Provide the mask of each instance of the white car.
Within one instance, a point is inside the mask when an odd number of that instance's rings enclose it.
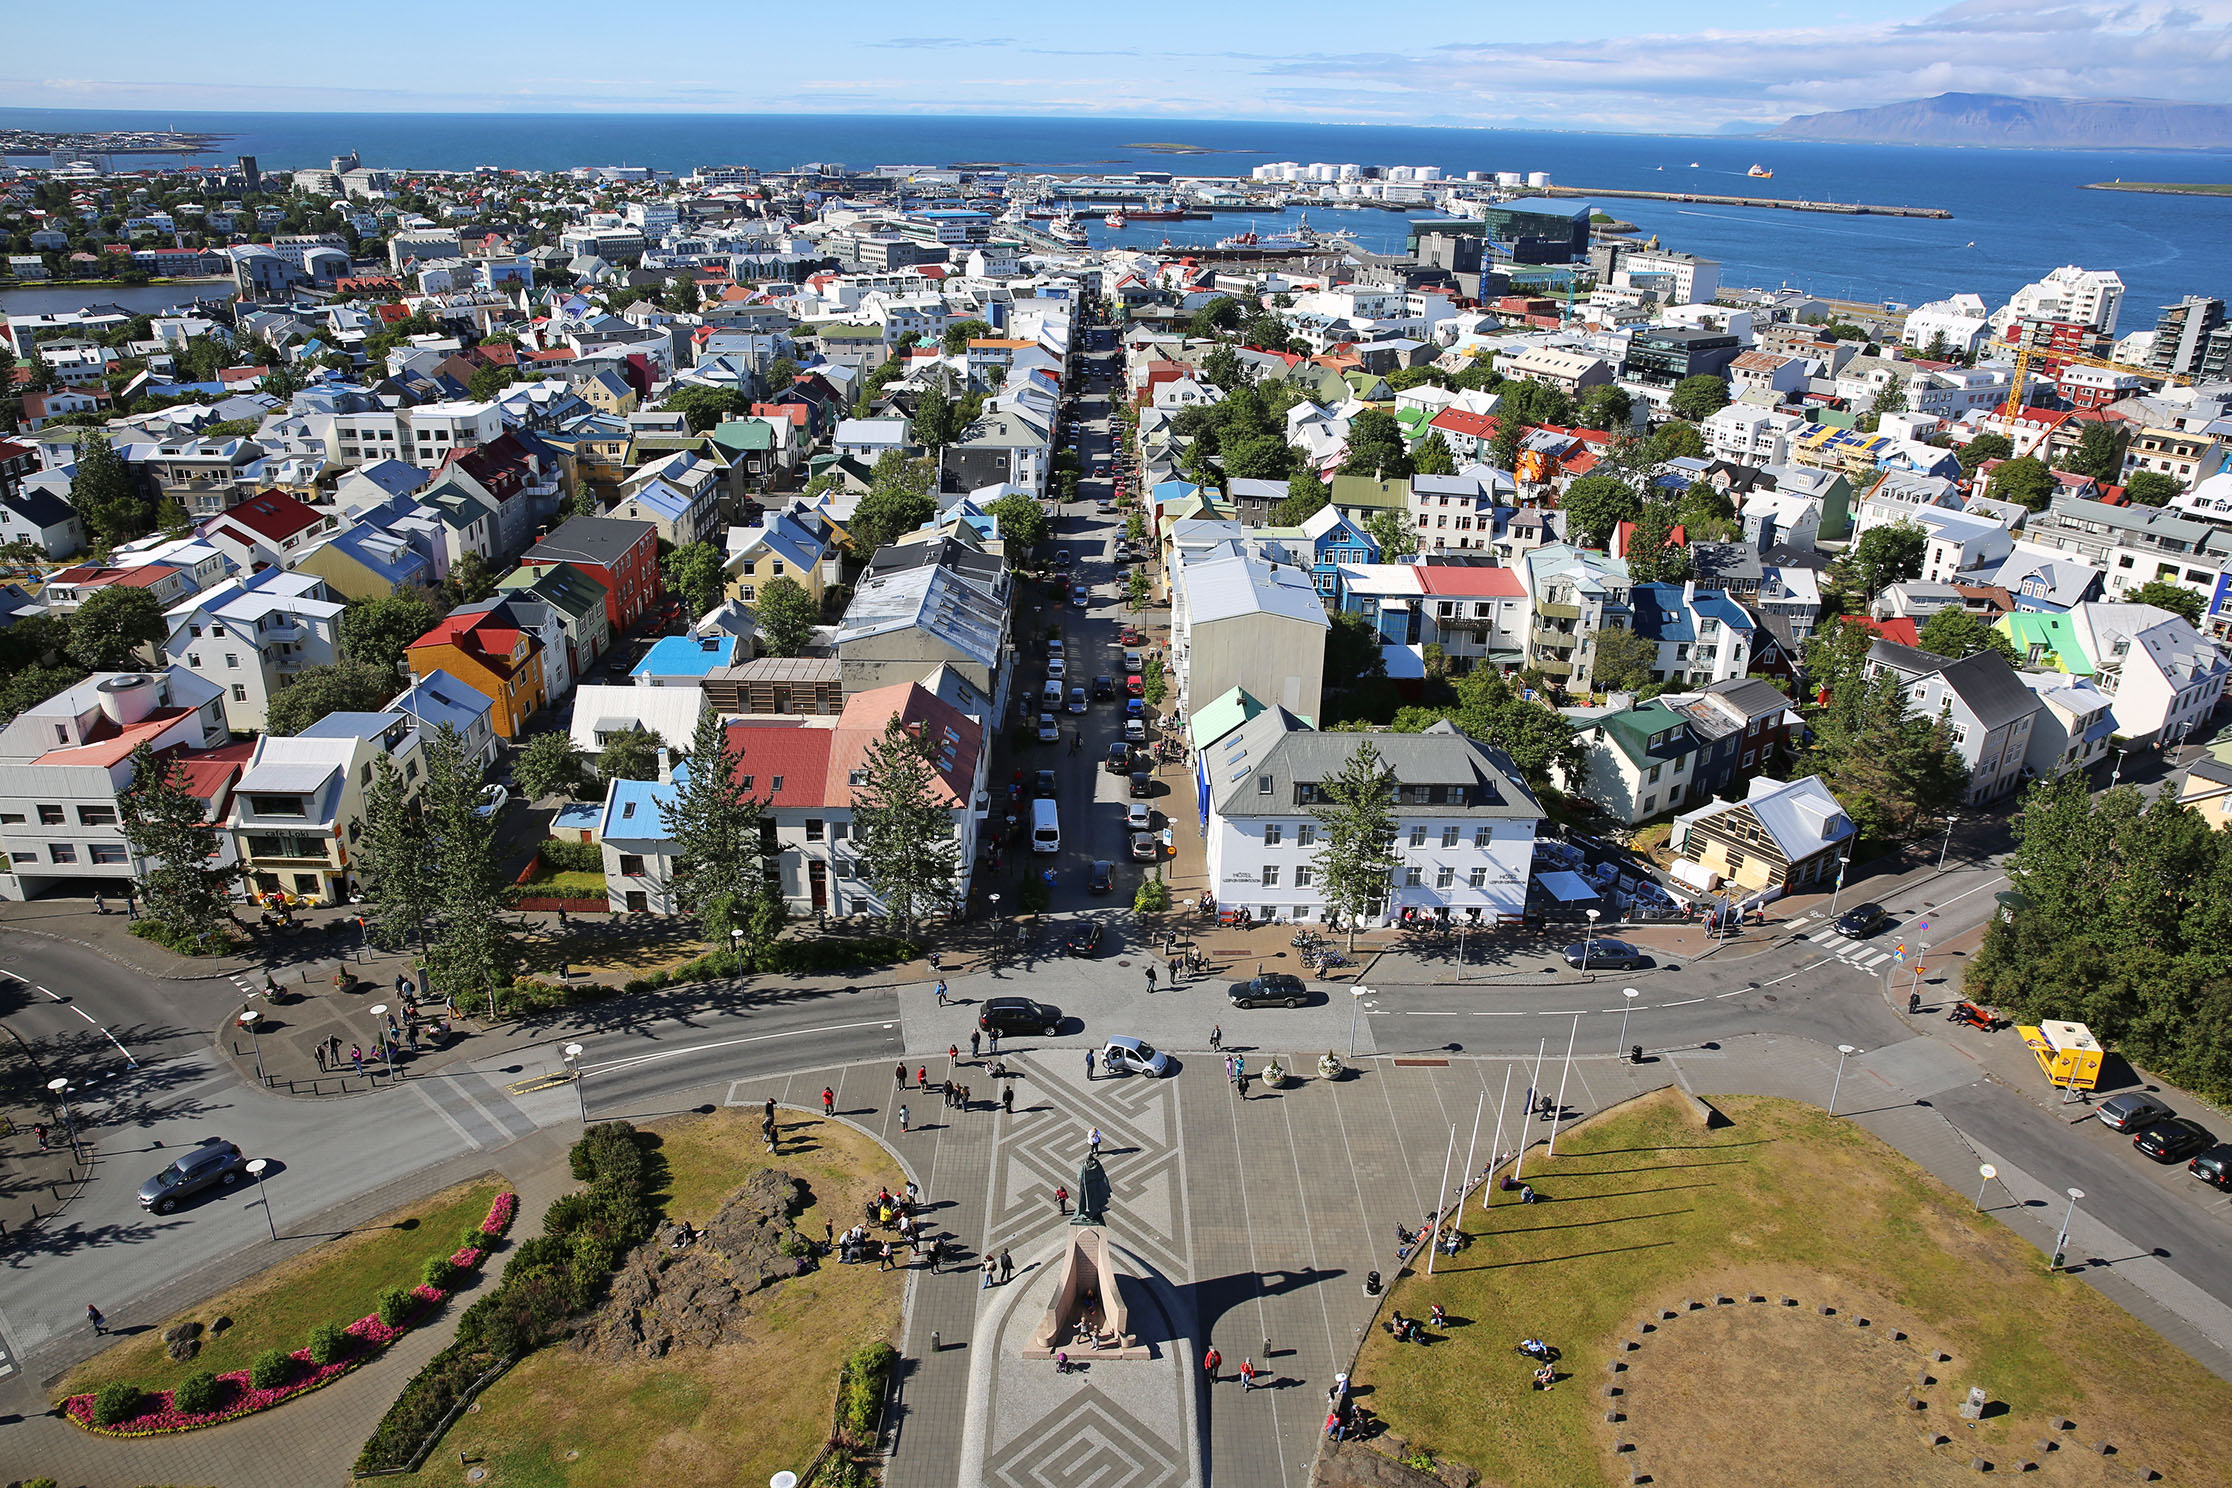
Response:
[[[1130,1036],[1115,1036],[1107,1040],[1101,1056],[1102,1067],[1109,1074],[1136,1074],[1152,1077],[1159,1077],[1169,1073],[1170,1057],[1141,1040]]]
[[[1156,838],[1151,832],[1139,831],[1131,834],[1129,848],[1130,857],[1135,861],[1148,862],[1155,861],[1159,855]]]
[[[1066,660],[1059,654],[1055,654],[1049,658],[1047,665],[1047,673],[1048,679],[1058,681],[1064,679],[1066,672]]]
[[[1146,736],[1144,720],[1139,718],[1127,718],[1123,725],[1123,737],[1126,742],[1144,745]]]
[[[1060,729],[1055,715],[1049,711],[1038,714],[1037,737],[1041,743],[1056,743],[1060,737]]]
[[[1145,802],[1132,802],[1127,809],[1126,822],[1127,831],[1136,833],[1153,831],[1153,809]]]
[[[1054,658],[1063,658],[1066,653],[1063,639],[1057,637],[1048,641],[1048,651],[1050,656]]]
[[[482,817],[493,818],[502,811],[510,799],[508,789],[499,783],[486,786],[480,791],[473,810]]]

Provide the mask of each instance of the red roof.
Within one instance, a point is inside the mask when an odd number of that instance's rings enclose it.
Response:
[[[169,707],[155,710],[142,719],[120,727],[103,718],[96,721],[83,744],[52,749],[38,756],[32,763],[42,765],[80,765],[106,768],[124,761],[141,742],[153,740],[194,710],[183,707]]]
[[[323,519],[311,507],[284,492],[273,490],[263,492],[228,509],[224,515],[271,542],[283,542],[318,524]]]
[[[248,739],[204,751],[179,751],[170,755],[177,765],[183,788],[196,798],[213,803],[221,816],[227,803],[225,798],[257,747],[256,739]]]
[[[1847,622],[1864,626],[1883,638],[1906,646],[1919,648],[1920,643],[1916,623],[1910,618],[1903,617],[1881,620],[1858,616],[1840,617]]]
[[[1439,564],[1428,562],[1417,566],[1415,571],[1424,593],[1449,597],[1522,598],[1526,592],[1516,569],[1481,565]]]
[[[805,404],[783,404],[753,403],[748,410],[752,417],[785,420],[803,429],[810,423],[811,409]]]
[[[152,563],[131,568],[104,567],[96,565],[79,565],[54,575],[50,582],[86,586],[154,587],[167,578],[180,572],[179,568],[169,565]]]
[[[409,318],[411,312],[400,303],[388,302],[373,307],[375,314],[382,320],[390,324],[398,323]]]
[[[745,718],[727,726],[727,742],[741,757],[734,774],[750,781],[748,790],[759,799],[775,807],[817,807],[825,804],[833,725],[814,719],[779,719],[771,718]]]
[[[1491,416],[1446,407],[1429,422],[1429,427],[1444,430],[1479,439],[1492,439],[1497,431],[1496,420]]]

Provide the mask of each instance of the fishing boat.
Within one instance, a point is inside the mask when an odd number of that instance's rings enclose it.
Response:
[[[1185,214],[1183,210],[1174,200],[1166,199],[1151,200],[1143,209],[1130,214],[1133,221],[1167,221],[1184,220]]]
[[[1306,249],[1316,246],[1316,235],[1310,230],[1306,213],[1300,216],[1296,228],[1291,232],[1276,234],[1261,239],[1257,246],[1274,251]]]
[[[1257,247],[1261,241],[1256,233],[1251,230],[1220,239],[1215,246],[1221,250],[1251,249]]]
[[[1073,246],[1084,246],[1088,240],[1085,228],[1077,222],[1074,214],[1064,211],[1049,224],[1048,230],[1051,236],[1064,243]]]
[[[1122,207],[1117,207],[1106,214],[1103,220],[1106,226],[1112,229],[1121,229],[1127,226],[1128,219]]]
[[[1749,169],[1747,175],[1753,178],[1770,179],[1775,175],[1773,171],[1759,164],[1754,163]]]

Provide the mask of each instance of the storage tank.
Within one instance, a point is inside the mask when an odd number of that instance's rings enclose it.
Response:
[[[1522,183],[1522,174],[1514,171],[1500,171],[1495,174],[1495,183],[1499,186],[1508,188],[1519,187]]]
[[[1545,171],[1529,172],[1526,179],[1527,186],[1532,189],[1541,189],[1547,187],[1551,184],[1550,174]]]
[[[97,684],[100,707],[110,722],[121,728],[145,719],[159,703],[159,686],[157,677],[145,673],[113,675]]]

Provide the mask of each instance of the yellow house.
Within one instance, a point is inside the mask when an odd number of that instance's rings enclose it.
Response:
[[[834,552],[827,541],[789,512],[770,513],[760,528],[731,528],[731,547],[725,567],[727,594],[746,604],[755,603],[760,589],[773,580],[786,578],[797,582],[818,606],[822,601]]]
[[[2223,831],[2232,820],[2232,766],[2211,757],[2203,757],[2191,767],[2179,790],[2178,803],[2194,808],[2212,830]]]
[[[577,391],[584,401],[600,412],[622,417],[637,410],[640,401],[636,390],[615,372],[601,371],[578,386]]]

